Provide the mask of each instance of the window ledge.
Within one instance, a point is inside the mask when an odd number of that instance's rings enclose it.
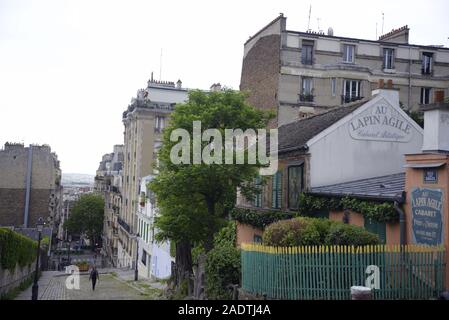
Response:
[[[392,74],[397,72],[396,71],[395,69],[383,69],[383,72],[386,73]]]

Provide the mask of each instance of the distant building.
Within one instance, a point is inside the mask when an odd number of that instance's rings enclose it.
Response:
[[[409,30],[406,26],[382,36],[377,41],[336,36],[331,28],[327,35],[322,32],[303,32],[286,30],[286,17],[281,15],[247,40],[244,49],[240,89],[250,92],[248,101],[257,108],[275,111],[277,118],[270,124],[273,128],[295,120],[325,111],[330,108],[342,105],[349,105],[359,100],[370,99],[372,90],[378,88],[379,80],[385,88],[399,89],[400,104],[406,109],[418,111],[420,105],[434,103],[434,91],[444,91],[446,96],[449,94],[449,49],[441,46],[426,46],[409,44]]]
[[[121,191],[122,185],[122,171],[124,158],[123,149],[123,145],[115,145],[112,153],[104,155],[95,176],[95,191],[103,195],[105,203],[104,216],[104,222],[102,240],[102,253],[110,262],[113,266],[117,266],[118,246],[119,239],[118,234],[118,230],[119,226],[122,222],[119,216],[122,199]]]
[[[21,229],[34,229],[38,220],[41,216],[46,223],[46,228],[52,229],[56,235],[58,228],[60,221],[62,205],[62,197],[61,174],[60,165],[56,154],[51,152],[50,146],[46,145],[31,145],[27,147],[19,143],[6,143],[3,149],[0,150],[0,226],[7,226],[14,227],[18,232]]]

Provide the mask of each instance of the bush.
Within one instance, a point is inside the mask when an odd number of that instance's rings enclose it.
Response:
[[[236,235],[236,226],[234,222],[230,222],[229,225],[221,229],[214,238],[214,248],[207,253],[205,272],[206,278],[206,294],[209,299],[231,299],[231,292],[227,287],[228,285],[240,283],[240,273],[241,269],[240,250],[235,247]]]
[[[263,237],[263,241],[264,245],[273,246],[280,246],[284,247],[310,245],[358,245],[379,244],[380,242],[377,236],[360,227],[345,224],[325,219],[300,217],[289,220],[280,221],[269,226],[265,230]]]
[[[378,236],[372,233],[368,232],[363,228],[352,225],[345,224],[340,222],[336,222],[330,227],[329,232],[326,238],[326,243],[334,245],[353,245],[357,246],[366,245],[374,245],[380,243]]]

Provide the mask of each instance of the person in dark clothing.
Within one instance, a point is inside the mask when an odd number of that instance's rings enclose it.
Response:
[[[96,268],[96,266],[93,266],[91,271],[90,273],[89,280],[93,281],[92,282],[92,290],[95,290],[95,286],[97,281],[99,278],[99,274]]]

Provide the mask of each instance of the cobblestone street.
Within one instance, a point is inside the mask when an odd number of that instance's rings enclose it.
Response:
[[[65,284],[67,276],[59,272],[51,271],[47,271],[42,273],[39,283],[39,300],[140,300],[163,299],[162,294],[162,290],[155,288],[147,280],[141,280],[137,282],[126,280],[127,273],[101,273],[98,281],[96,285],[95,291],[93,291],[88,275],[80,274],[80,290],[74,290],[67,289]],[[16,297],[16,300],[30,300],[32,291],[31,286]],[[120,277],[122,274],[125,278]]]

